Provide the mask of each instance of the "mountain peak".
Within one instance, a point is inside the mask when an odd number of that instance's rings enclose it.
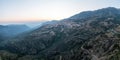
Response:
[[[120,10],[116,8],[112,7],[106,7],[108,8],[104,8],[92,11],[85,11],[75,15],[69,18],[70,19],[82,19],[96,16],[103,16],[108,15],[106,16],[111,15],[120,14]]]
[[[118,10],[118,8],[112,7],[106,7],[108,8],[103,8],[101,9],[112,10]]]

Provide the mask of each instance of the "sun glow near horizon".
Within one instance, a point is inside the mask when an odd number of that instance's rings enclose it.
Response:
[[[0,10],[0,12],[3,14],[0,16],[0,20],[1,24],[3,22],[21,22],[34,21],[53,20],[58,20],[63,19],[69,17],[69,16],[74,14],[76,11],[77,10],[70,11],[72,6],[71,3],[69,3],[62,1],[50,1],[44,0],[46,1],[42,0],[20,0],[22,1],[18,0],[18,1],[13,0],[9,1],[8,0],[0,2],[2,3],[2,6],[1,5],[0,7],[2,7],[2,10]]]

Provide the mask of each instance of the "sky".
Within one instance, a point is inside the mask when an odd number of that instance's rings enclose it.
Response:
[[[113,7],[120,8],[120,0],[0,0],[0,24],[7,23],[5,24],[10,23],[15,23],[30,22],[44,21],[53,20],[59,20],[70,17],[71,16],[75,14],[79,13],[83,11],[92,10],[94,10],[107,7]]]

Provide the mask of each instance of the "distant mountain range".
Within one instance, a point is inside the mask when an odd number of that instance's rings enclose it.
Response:
[[[107,7],[109,8],[105,8],[93,11],[82,12],[71,17],[60,21],[51,22],[50,24],[45,24],[38,28],[31,31],[30,32],[21,34],[17,36],[16,37],[0,43],[0,50],[1,48],[0,55],[1,59],[8,60],[120,60],[120,9],[119,9],[112,7]]]
[[[11,37],[13,37],[24,32],[29,30],[30,28],[28,26],[24,25],[0,25],[0,34],[1,38],[4,37],[5,39]]]

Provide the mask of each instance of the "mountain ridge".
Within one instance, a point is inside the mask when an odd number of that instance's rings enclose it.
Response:
[[[81,12],[70,17],[69,19],[75,19],[77,16],[79,19],[88,18],[93,16],[98,15],[98,16],[102,14],[98,12],[101,12],[102,10],[105,13],[105,12],[110,11],[108,12],[109,14],[112,13],[112,10],[115,14],[118,14],[118,13],[120,14],[120,9],[114,8],[114,7],[102,8],[103,9],[93,10],[93,11],[84,11],[84,12]],[[119,12],[118,12],[119,11]],[[91,15],[92,15],[92,16]]]

